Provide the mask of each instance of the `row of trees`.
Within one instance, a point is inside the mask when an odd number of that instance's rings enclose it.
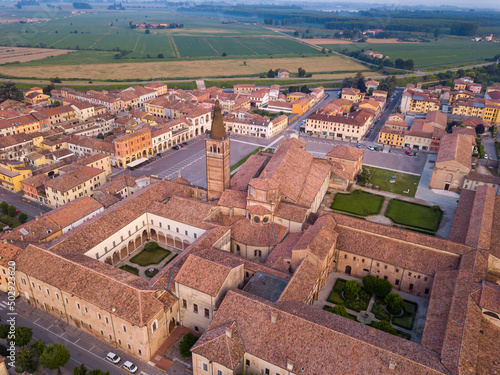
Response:
[[[21,373],[25,372],[34,373],[38,368],[40,364],[44,369],[57,370],[61,375],[61,367],[65,366],[71,356],[69,351],[63,344],[59,343],[46,345],[42,340],[32,341],[33,333],[31,328],[18,325],[15,329],[15,335],[14,339],[16,347],[16,372]],[[104,373],[102,370],[96,369],[89,371],[83,363],[82,365],[73,369],[73,375],[109,375],[109,372]],[[0,327],[0,338],[7,339],[11,326],[9,324],[2,324]],[[0,355],[6,357],[9,355],[9,351],[4,345],[0,344]]]
[[[15,217],[17,214],[17,210],[15,206],[13,205],[9,205],[6,201],[2,201],[1,203],[0,201],[0,211],[1,211],[3,215],[7,215],[11,217]],[[28,218],[27,214],[20,212],[18,218],[19,222],[22,224],[26,222]]]
[[[361,91],[359,92],[366,93],[367,89],[364,76],[361,72],[358,72],[355,77],[345,77],[341,85],[341,88],[356,88]]]

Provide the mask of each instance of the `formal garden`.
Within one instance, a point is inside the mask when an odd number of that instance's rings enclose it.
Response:
[[[420,179],[420,176],[408,174],[380,168],[369,167],[364,166],[362,171],[358,176],[358,185],[402,195],[410,197],[414,197],[416,193]]]
[[[384,220],[370,218],[370,220],[427,234],[434,235],[439,228],[443,214],[442,210],[438,205],[429,206],[399,199],[391,199],[384,196],[365,191],[360,189],[357,189],[350,193],[336,193],[331,205],[331,209],[340,213],[361,218],[378,215]]]
[[[125,264],[119,267],[121,269],[141,277],[141,269],[143,272],[145,277],[150,278],[156,275],[160,269],[164,267],[178,255],[174,254],[170,257],[172,252],[159,246],[157,242],[152,242],[147,243],[141,251],[128,260],[129,264]],[[161,267],[148,267],[155,265],[161,265]],[[164,261],[168,256],[168,260],[165,263]]]
[[[403,299],[398,293],[392,292],[392,286],[389,281],[369,275],[363,278],[362,284],[355,280],[347,280],[340,278],[337,279],[326,301],[336,306],[325,305],[323,309],[330,312],[352,320],[358,321],[397,336],[410,340],[411,334],[396,328],[401,328],[407,331],[412,331],[419,305],[415,302]]]

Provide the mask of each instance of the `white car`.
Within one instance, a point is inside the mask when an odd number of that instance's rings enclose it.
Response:
[[[373,146],[368,146],[368,148],[367,146],[368,150],[374,151],[375,150]]]
[[[488,155],[485,153],[484,155],[484,159],[488,159]]]
[[[129,361],[125,361],[122,366],[122,368],[128,372],[132,373],[132,374],[137,372],[138,369],[136,365]]]
[[[121,358],[116,354],[112,352],[109,352],[106,356],[106,360],[110,361],[112,363],[116,364],[120,362],[121,360]]]

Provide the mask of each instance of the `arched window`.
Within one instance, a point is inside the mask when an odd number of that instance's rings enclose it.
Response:
[[[240,246],[238,245],[236,245],[236,251],[239,252],[240,252]]]
[[[158,327],[158,323],[157,320],[153,320],[155,321],[152,323],[151,329],[153,333],[155,332]]]
[[[256,257],[260,257],[258,258],[262,257],[262,253],[261,250],[254,250],[254,256]]]

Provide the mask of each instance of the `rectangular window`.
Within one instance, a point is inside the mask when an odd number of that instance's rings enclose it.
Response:
[[[102,317],[100,313],[97,313],[98,319],[101,320],[102,320]]]
[[[413,284],[410,284],[409,286],[409,290],[413,290]]]
[[[408,272],[408,276],[411,276],[412,275],[411,272]]]
[[[248,358],[246,361],[246,366],[250,366],[250,361]]]
[[[109,322],[108,317],[105,317],[106,324],[110,323]]]
[[[77,306],[77,309],[80,310],[81,308],[79,303],[77,301],[77,305],[76,303]]]
[[[183,301],[183,308],[187,308],[187,302],[184,298]]]
[[[395,280],[395,285],[399,285],[400,281],[399,280]]]
[[[208,365],[205,363],[203,363],[203,369],[204,371],[208,371]]]
[[[206,308],[204,310],[205,315],[204,313],[205,318],[210,318],[209,310],[210,309]]]
[[[198,313],[198,305],[197,304],[193,304],[193,311],[194,313]]]
[[[85,313],[88,313],[88,309],[85,305],[84,307]]]
[[[123,331],[125,334],[127,331],[127,329],[125,325],[122,325]]]

